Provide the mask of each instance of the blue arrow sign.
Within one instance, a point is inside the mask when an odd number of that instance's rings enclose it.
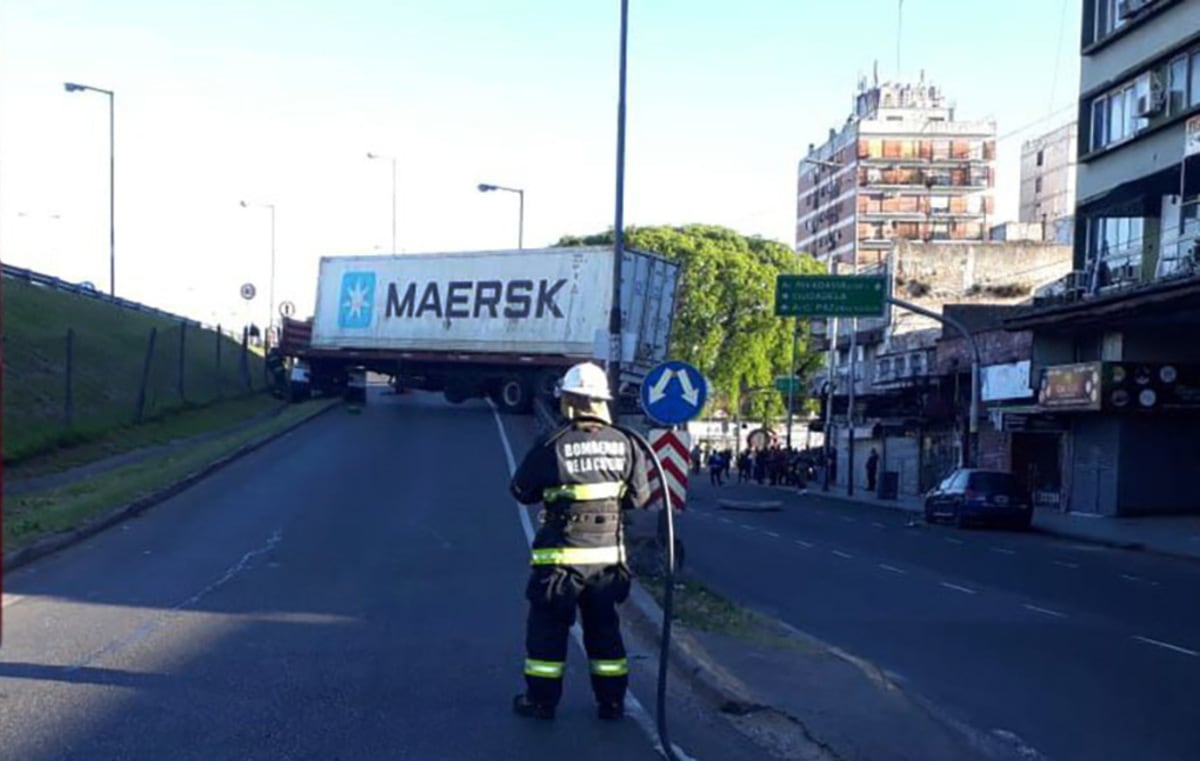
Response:
[[[707,381],[695,367],[681,361],[668,361],[657,366],[646,375],[641,387],[641,404],[647,415],[661,424],[672,425],[684,423],[698,416],[705,405],[708,391]]]

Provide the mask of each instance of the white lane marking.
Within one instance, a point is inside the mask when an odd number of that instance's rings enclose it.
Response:
[[[747,530],[751,530],[752,531],[757,530],[755,526],[748,524],[739,524],[740,527]]]
[[[1026,743],[1017,735],[1011,731],[1003,729],[997,728],[992,730],[992,734],[1013,746],[1019,758],[1026,759],[1029,761],[1045,761],[1046,757],[1035,748]]]
[[[838,550],[832,550],[832,554],[845,559],[853,559],[854,556],[848,553],[843,552]]]
[[[852,523],[856,523],[857,519],[851,517],[845,516],[840,516],[840,518],[843,522]]]
[[[1023,607],[1028,610],[1039,613],[1059,618],[1067,618],[1066,614],[1053,610],[1029,604],[1024,604]]]
[[[966,587],[946,582],[940,582],[940,585],[946,588],[961,592],[966,594],[975,595],[976,591]]]
[[[780,538],[780,536],[778,533],[770,531],[766,531],[765,533],[769,536],[773,537],[774,538]]]
[[[880,568],[896,574],[905,575],[909,572],[902,569],[886,564],[879,564]]]
[[[795,543],[803,548],[810,549],[816,546],[812,543],[797,539]]]
[[[1134,634],[1133,638],[1144,643],[1194,657],[1200,657],[1200,652],[1162,641]]]
[[[1080,565],[1068,561],[1054,560],[1054,564],[1059,565],[1057,566],[1073,569],[1078,569]]]
[[[1135,575],[1125,574],[1120,574],[1121,578],[1127,581],[1134,582],[1144,582],[1147,581],[1143,578]]]
[[[720,522],[731,525],[733,524],[733,521],[727,518],[722,517],[718,519],[720,520]]]
[[[944,537],[945,541],[949,543],[961,545],[965,543],[963,540],[951,537]]]
[[[2,602],[0,602],[0,607],[6,608],[19,602],[24,599],[24,596],[6,593],[2,594]]]
[[[872,522],[872,526],[876,528],[882,529],[886,528],[885,524],[878,522]]]
[[[626,708],[628,713],[645,733],[657,754],[666,755],[658,738],[655,721],[631,690],[626,693]],[[516,463],[509,440],[497,407],[488,399],[499,433],[509,468],[510,478],[516,469]],[[518,503],[516,504],[523,530],[528,544],[532,544],[534,533],[527,509]],[[581,628],[577,622],[571,630],[579,649],[584,652]],[[676,756],[682,761],[698,761],[672,742]]]
[[[1015,551],[1007,548],[997,547],[991,547],[991,551],[1001,554],[1010,555],[1016,555]]]

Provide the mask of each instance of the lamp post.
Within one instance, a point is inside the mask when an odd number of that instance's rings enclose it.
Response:
[[[270,273],[268,286],[269,312],[267,324],[268,329],[272,327],[275,317],[275,281],[276,259],[276,208],[274,204],[253,203],[243,200],[239,204],[244,208],[264,208],[270,210],[270,227],[271,233],[270,256]]]
[[[87,91],[99,93],[107,96],[109,104],[109,161],[110,177],[109,190],[110,212],[109,216],[110,270],[110,296],[115,297],[115,148],[114,91],[76,83],[66,82],[64,86],[65,91],[69,93]]]
[[[398,253],[397,242],[397,202],[396,198],[397,178],[397,159],[393,156],[388,156],[371,152],[366,153],[367,159],[371,160],[386,159],[391,161],[391,196],[392,228],[392,254]]]
[[[612,299],[609,324],[610,340],[607,366],[610,387],[614,398],[614,421],[619,413],[620,401],[620,361],[623,348],[621,302],[621,283],[624,248],[624,219],[625,153],[627,109],[628,0],[620,0],[619,70],[616,149],[616,176],[614,222],[614,243],[612,285]]]
[[[523,250],[523,229],[524,207],[524,189],[507,187],[493,184],[481,183],[477,187],[480,192],[504,191],[514,193],[519,196],[519,216],[518,239],[518,248]]]

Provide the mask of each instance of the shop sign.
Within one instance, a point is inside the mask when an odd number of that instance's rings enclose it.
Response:
[[[982,401],[986,402],[1028,398],[1032,394],[1030,380],[1031,364],[1029,360],[1011,363],[985,366],[981,370]]]
[[[1038,405],[1044,409],[1089,411],[1101,409],[1101,362],[1090,362],[1049,367],[1044,370],[1038,394]]]
[[[1200,365],[1191,365],[1168,363],[1119,363],[1105,363],[1103,375],[1103,400],[1105,409],[1115,411],[1146,412],[1192,410],[1200,410]]]

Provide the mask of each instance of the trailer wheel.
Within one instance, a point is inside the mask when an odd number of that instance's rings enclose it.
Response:
[[[502,380],[495,394],[497,402],[504,412],[521,413],[530,411],[532,402],[532,393],[526,380],[518,376],[511,376]]]
[[[468,397],[460,387],[448,386],[443,391],[443,395],[446,401],[451,404],[458,405],[464,403]]]
[[[563,374],[558,369],[547,369],[539,372],[535,379],[534,389],[537,396],[546,400],[550,400],[554,399],[557,388]]]

